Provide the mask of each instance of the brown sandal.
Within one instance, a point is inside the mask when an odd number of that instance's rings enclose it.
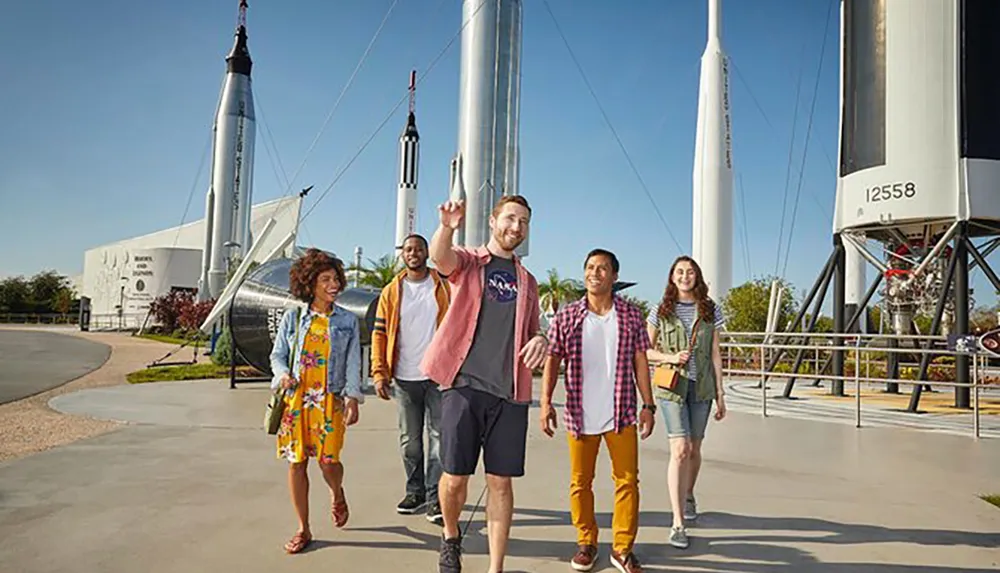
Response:
[[[287,554],[295,554],[304,550],[311,543],[312,539],[311,535],[308,535],[303,532],[298,532],[283,546]]]
[[[342,528],[347,524],[349,517],[349,510],[344,490],[341,486],[341,501],[332,500],[331,512],[334,523],[338,528]]]

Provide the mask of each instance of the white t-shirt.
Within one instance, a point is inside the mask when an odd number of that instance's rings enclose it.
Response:
[[[403,288],[398,331],[398,349],[397,360],[394,371],[394,376],[397,380],[410,381],[426,380],[427,376],[421,371],[420,366],[423,356],[435,333],[438,309],[435,294],[435,283],[429,276],[418,283],[405,278],[402,283]]]
[[[583,323],[582,397],[583,409],[582,433],[586,435],[602,434],[614,429],[615,397],[615,383],[617,364],[618,336],[618,322],[614,308],[602,317],[589,311]]]

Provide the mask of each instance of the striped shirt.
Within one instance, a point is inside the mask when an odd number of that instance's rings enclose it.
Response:
[[[692,327],[697,317],[697,304],[691,302],[675,301],[674,313],[684,326],[686,337],[690,340]],[[724,318],[719,304],[715,304],[715,325],[716,329],[723,329],[725,324]],[[653,308],[647,316],[647,324],[654,326],[659,327],[658,308]],[[688,377],[692,380],[697,380],[697,366],[693,359],[688,361]]]

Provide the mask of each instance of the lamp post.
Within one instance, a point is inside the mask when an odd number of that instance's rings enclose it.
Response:
[[[124,314],[124,300],[125,296],[124,294],[126,285],[128,281],[128,277],[123,276],[121,277],[120,295],[120,299],[118,307],[119,323],[119,331],[123,330]]]

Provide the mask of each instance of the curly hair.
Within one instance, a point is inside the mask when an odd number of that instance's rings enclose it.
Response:
[[[679,256],[670,267],[667,284],[663,297],[658,307],[657,314],[659,318],[664,319],[673,314],[679,291],[673,281],[674,272],[678,264],[682,262],[688,262],[695,271],[696,277],[694,293],[698,309],[698,315],[704,321],[714,323],[715,303],[708,295],[708,286],[704,281],[701,268],[694,259],[688,256]]]
[[[343,263],[340,259],[321,250],[314,248],[310,248],[299,258],[293,264],[289,273],[289,282],[291,294],[303,302],[311,303],[314,297],[315,286],[318,275],[329,270],[334,270],[340,285],[341,293],[346,287],[347,282]]]

